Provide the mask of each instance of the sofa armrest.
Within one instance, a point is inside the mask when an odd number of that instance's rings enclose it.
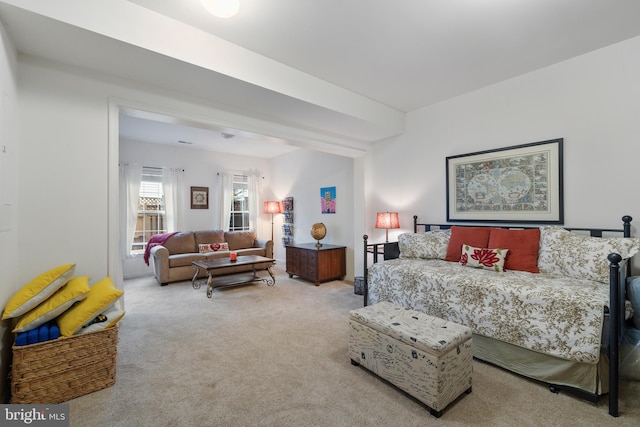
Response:
[[[262,239],[256,239],[256,242],[257,246],[265,249],[265,257],[269,258],[273,258],[273,246],[274,244],[272,240]]]
[[[150,257],[152,261],[153,265],[153,269],[154,275],[161,285],[167,284],[169,280],[169,251],[165,246],[157,245],[150,249]]]

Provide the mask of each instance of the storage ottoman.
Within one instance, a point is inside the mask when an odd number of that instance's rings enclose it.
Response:
[[[350,311],[348,351],[352,364],[362,366],[415,398],[429,407],[432,415],[440,417],[444,408],[465,392],[470,393],[472,389],[472,330],[467,327],[440,319],[414,310],[406,310],[387,302],[381,302],[373,305]]]

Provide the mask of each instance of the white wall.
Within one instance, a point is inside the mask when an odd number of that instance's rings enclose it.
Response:
[[[354,274],[353,264],[354,240],[353,236],[354,222],[354,159],[305,150],[298,150],[272,159],[271,163],[273,176],[272,189],[276,201],[289,196],[294,197],[294,243],[316,242],[310,235],[311,225],[318,222],[324,223],[328,232],[322,243],[347,246],[347,273],[346,280],[353,280]],[[336,214],[321,214],[320,188],[336,186]],[[275,235],[275,257],[283,269],[285,265],[286,253],[281,241],[282,233],[282,215],[276,215],[274,219]]]
[[[4,26],[0,23],[0,308],[3,308],[11,297],[24,283],[18,279],[18,250],[17,205],[16,196],[18,179],[17,174],[18,169],[19,143],[17,139],[16,113],[16,53],[5,32]],[[0,379],[0,403],[4,403],[8,399],[9,385],[7,381],[11,354],[11,347],[13,342],[12,321],[0,321]]]
[[[637,172],[640,150],[640,38],[635,38],[408,114],[406,132],[402,136],[376,144],[373,155],[371,210],[397,209],[401,214],[402,231],[411,230],[414,213],[422,222],[444,222],[446,218],[445,159],[448,156],[564,137],[564,202],[565,224],[573,226],[595,226],[620,228],[622,215],[629,214],[637,219],[633,235],[640,235],[640,199],[637,195]],[[366,221],[372,221],[370,211]]]
[[[217,172],[231,172],[253,174],[257,173],[262,177],[261,182],[263,192],[269,191],[269,161],[265,159],[199,150],[187,147],[180,147],[136,141],[120,140],[119,163],[135,163],[143,166],[180,168],[184,169],[184,193],[186,197],[183,202],[184,216],[184,230],[196,230],[217,229],[217,208],[219,196],[217,184],[219,179]],[[146,265],[141,255],[125,261],[123,267],[124,278],[152,274],[151,267]],[[209,187],[209,209],[191,209],[189,198],[190,186]],[[261,214],[258,230],[260,238],[270,238],[271,223]],[[263,196],[260,200],[267,200]]]
[[[43,271],[64,263],[73,262],[77,265],[76,274],[92,276],[92,283],[109,274],[118,286],[122,286],[121,262],[118,249],[119,231],[117,207],[119,146],[117,132],[117,106],[137,108],[168,115],[175,114],[203,121],[230,120],[236,122],[241,120],[239,113],[224,112],[198,100],[149,88],[142,84],[108,77],[30,57],[20,57],[18,65],[19,80],[18,84],[20,141],[21,150],[18,178],[20,185],[18,201],[21,210],[17,220],[20,236],[17,257],[18,280],[24,282]],[[199,218],[194,218],[194,226],[206,225],[206,212],[201,212]],[[46,256],[33,256],[33,247],[55,249],[42,251]],[[230,168],[243,169],[240,162],[230,160]]]
[[[20,235],[18,253],[19,278],[23,282],[38,274],[65,263],[76,263],[76,275],[92,276],[92,283],[107,276],[108,242],[108,194],[108,90],[82,75],[78,75],[20,60],[18,68],[20,78],[18,88],[21,155],[19,165],[19,223]],[[44,248],[40,251],[34,257],[34,248]]]

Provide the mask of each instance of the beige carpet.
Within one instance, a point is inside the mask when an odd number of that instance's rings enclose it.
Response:
[[[469,425],[492,426],[636,426],[640,424],[640,382],[624,382],[621,388],[620,418],[608,416],[606,397],[594,404],[566,393],[552,394],[544,385],[524,379],[482,362],[474,361],[473,391],[448,408],[440,419],[433,418],[424,407],[362,369],[351,365],[347,355],[348,311],[362,306],[362,297],[354,294],[352,285],[337,281],[315,286],[308,282],[290,278],[280,271],[274,287],[263,284],[216,290],[212,299],[207,299],[204,288],[195,291],[187,281],[160,287],[153,278],[136,279],[125,282],[125,298],[127,314],[121,322],[116,385],[70,401],[71,426],[199,426],[452,426]]]

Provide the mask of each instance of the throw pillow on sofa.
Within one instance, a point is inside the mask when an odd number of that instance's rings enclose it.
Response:
[[[247,231],[241,231],[225,232],[225,240],[229,246],[229,250],[235,250],[249,248],[253,247],[256,239],[256,233],[252,229]]]
[[[538,265],[540,272],[561,275],[576,278],[593,280],[605,283],[609,283],[609,262],[607,258],[610,253],[618,253],[624,259],[634,256],[640,249],[640,239],[634,238],[602,238],[580,235],[557,226],[542,226],[541,232]]]
[[[197,247],[194,234],[193,232],[177,232],[166,240],[163,245],[166,247],[170,254],[192,253],[196,251]]]
[[[533,273],[539,273],[538,262],[538,256],[540,237],[540,228],[519,230],[515,230],[496,228],[491,228],[488,245],[489,248],[508,248],[509,252],[505,260],[505,269],[510,270],[527,271]]]
[[[225,241],[224,230],[201,230],[199,231],[194,231],[195,240],[196,244],[224,243]]]
[[[451,234],[451,230],[435,230],[423,233],[403,233],[398,236],[398,242],[400,254],[400,258],[433,259],[444,259],[446,255]]]
[[[228,251],[229,247],[228,243],[224,242],[224,243],[198,244],[199,249],[199,253],[206,253],[222,251]]]
[[[490,229],[489,227],[479,227],[451,226],[451,234],[445,259],[445,261],[455,262],[459,262],[462,254],[462,245],[464,244],[480,248],[487,248],[489,239]]]
[[[463,244],[462,248],[462,252],[460,260],[460,265],[471,267],[485,269],[500,272],[504,271],[505,258],[509,251],[508,249],[492,248],[494,249],[484,248],[478,248]]]

